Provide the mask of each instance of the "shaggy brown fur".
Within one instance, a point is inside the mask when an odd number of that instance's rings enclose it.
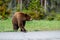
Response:
[[[24,28],[26,21],[30,21],[31,17],[28,15],[21,12],[16,12],[13,16],[12,20],[13,28],[13,29],[17,31],[18,29],[19,28],[20,28],[22,32],[26,32],[26,29]]]

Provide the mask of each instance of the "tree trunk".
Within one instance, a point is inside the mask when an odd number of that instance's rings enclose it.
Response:
[[[46,6],[47,0],[45,0],[44,3],[44,10],[46,13],[46,9],[47,7]]]

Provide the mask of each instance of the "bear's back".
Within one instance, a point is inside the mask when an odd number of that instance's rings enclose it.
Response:
[[[25,16],[25,14],[21,12],[17,12],[13,15],[16,17],[21,17]]]

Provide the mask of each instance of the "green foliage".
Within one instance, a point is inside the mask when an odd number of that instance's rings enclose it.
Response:
[[[31,1],[29,5],[28,9],[31,10],[39,12],[44,12],[44,8],[42,6],[41,8],[40,1],[41,0],[31,0]]]
[[[60,21],[60,17],[57,17],[57,20]]]
[[[3,1],[0,1],[0,6],[3,5]]]
[[[17,4],[16,11],[20,11],[20,4]]]
[[[2,17],[0,14],[0,21]]]
[[[7,10],[8,8],[8,3],[12,0],[3,0],[5,1],[1,0],[0,1],[0,15],[3,17],[0,17],[1,19],[5,19],[8,18],[9,14],[10,16],[11,10],[12,9]]]
[[[56,13],[53,11],[51,11],[47,16],[47,20],[51,20],[49,21],[54,20],[55,20],[56,16]]]
[[[32,19],[37,19],[35,20],[39,19],[39,17],[38,13],[32,12],[30,12],[29,15],[31,15]]]
[[[54,20],[54,18],[50,16],[47,16],[47,20],[52,21],[50,20]]]
[[[24,3],[22,4],[23,6],[22,6],[22,10],[25,10],[21,12],[25,12],[26,11],[26,13],[27,13],[32,16],[31,16],[33,19],[44,19],[45,18],[45,14],[44,13],[45,11],[44,11],[44,7],[41,6],[41,4],[40,4],[40,0],[30,0],[27,3],[26,0],[23,0],[25,2],[25,4],[27,4],[27,5],[24,5]],[[5,0],[3,1],[3,0],[0,0],[0,14],[2,17],[0,17],[0,18],[4,19],[4,18],[8,18],[9,17],[9,15],[11,13],[12,10],[14,12],[15,10],[14,9],[16,7],[16,11],[20,11],[20,4],[18,4],[18,0],[16,0],[16,4],[14,8],[10,9],[7,11],[9,3],[12,3],[11,0]],[[49,6],[50,9],[53,9],[55,7],[55,8],[58,7],[55,5],[56,3],[55,2],[57,2],[57,5],[60,6],[58,5],[60,3],[60,1],[57,0],[50,0],[51,1],[51,4],[52,4],[50,7],[49,5],[47,7]],[[48,20],[54,20],[56,16],[56,13],[52,12],[48,14],[48,13],[46,13],[48,16],[47,17]],[[60,19],[60,17],[58,17],[56,18],[58,20]],[[53,11],[53,10],[50,10]],[[54,5],[52,6],[52,5]],[[27,8],[26,7],[27,6]],[[29,8],[27,9],[27,8]],[[48,1],[48,0],[47,0]],[[28,4],[27,4],[28,3]],[[14,6],[14,5],[13,5]],[[17,6],[16,6],[17,5]],[[58,9],[59,9],[59,8]],[[13,10],[12,9],[13,9]],[[47,10],[48,11],[48,10]],[[56,10],[55,11],[56,11]]]
[[[53,11],[49,13],[48,14],[46,18],[46,19],[51,21],[52,20],[56,20],[60,21],[60,13],[55,13],[57,12]]]
[[[27,10],[23,10],[23,12],[31,16],[33,20],[34,19],[36,20],[43,19],[44,18],[44,14],[43,13],[35,12],[37,11]]]
[[[60,14],[56,14],[56,16],[55,20],[56,20],[60,21]]]
[[[8,3],[12,0],[3,0],[7,3]]]
[[[32,18],[35,19],[42,19],[44,16],[43,12],[44,14],[44,9],[45,8],[41,7],[40,2],[40,0],[30,0],[29,7],[28,5],[28,10],[25,9],[23,12],[26,11],[27,14],[28,12],[29,16],[30,14]]]

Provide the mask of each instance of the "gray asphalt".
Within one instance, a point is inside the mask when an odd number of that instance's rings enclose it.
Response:
[[[20,32],[0,32],[0,40],[60,40],[60,31],[40,31],[36,32],[26,32],[28,33]]]

